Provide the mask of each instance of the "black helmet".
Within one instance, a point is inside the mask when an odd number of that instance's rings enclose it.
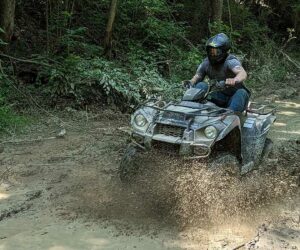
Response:
[[[210,38],[206,43],[206,49],[208,57],[209,60],[211,64],[218,64],[224,62],[227,56],[228,56],[228,52],[231,47],[230,41],[228,37],[223,33],[220,33]]]

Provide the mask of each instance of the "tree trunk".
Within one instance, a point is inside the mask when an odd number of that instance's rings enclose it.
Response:
[[[111,58],[112,54],[112,32],[115,19],[117,8],[117,0],[111,0],[111,4],[109,14],[109,16],[106,29],[106,34],[104,42],[104,49],[105,47],[104,53],[107,57]]]
[[[222,21],[223,5],[223,0],[210,0],[211,4],[211,16],[212,22],[218,22]]]
[[[207,35],[208,31],[208,22],[210,13],[206,10],[210,8],[210,1],[204,0],[184,0],[179,1],[177,0],[173,2],[183,3],[183,7],[180,10],[180,12],[176,13],[176,18],[180,21],[186,22],[188,23],[188,27],[186,29],[188,36],[188,40],[191,40],[192,43],[201,43],[203,38]]]
[[[198,43],[201,43],[201,40],[203,37],[207,32],[207,27],[208,22],[207,21],[209,17],[209,13],[205,12],[207,11],[202,11],[209,7],[209,5],[207,1],[199,0],[195,0],[191,2],[191,12],[193,12],[191,23],[191,30],[192,34],[191,38]]]
[[[0,29],[1,27],[4,31],[4,34],[0,34],[0,38],[4,40],[4,41],[8,41],[11,39],[13,32],[14,27],[15,9],[15,0],[0,0]]]

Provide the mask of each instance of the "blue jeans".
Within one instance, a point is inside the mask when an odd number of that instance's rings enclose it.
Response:
[[[219,107],[228,108],[236,112],[243,112],[247,107],[249,99],[249,95],[247,91],[245,89],[241,88],[242,89],[237,89],[235,93],[231,96],[226,95],[220,91],[214,92],[209,95],[208,100],[212,101],[214,103]],[[206,91],[208,90],[208,84],[204,82],[200,82],[195,85],[195,88],[202,89]]]

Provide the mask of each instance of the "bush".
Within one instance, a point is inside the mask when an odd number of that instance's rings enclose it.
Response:
[[[132,103],[137,103],[154,94],[164,89],[168,89],[171,83],[166,80],[158,73],[157,69],[141,61],[129,69],[118,65],[114,62],[109,61],[102,58],[98,58],[88,59],[73,55],[69,55],[61,64],[54,65],[54,68],[45,68],[40,74],[38,79],[47,79],[47,85],[46,87],[40,82],[43,92],[47,94],[50,93],[54,97],[58,96],[65,97],[71,97],[79,103],[89,101],[102,101],[106,102],[111,100],[117,104],[122,103],[123,106],[128,106]]]
[[[3,133],[11,131],[15,131],[25,124],[26,120],[25,118],[15,113],[7,102],[6,99],[7,94],[8,96],[8,90],[6,86],[7,81],[9,81],[3,73],[0,73],[0,80],[1,84],[0,89],[0,133]]]

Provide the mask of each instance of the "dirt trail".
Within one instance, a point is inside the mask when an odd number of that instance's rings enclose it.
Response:
[[[127,137],[126,130],[128,117],[117,112],[107,111],[89,113],[71,110],[56,114],[57,118],[47,117],[40,119],[20,136],[7,138],[4,151],[0,156],[0,250],[23,249],[41,249],[58,250],[81,249],[230,249],[242,246],[238,249],[300,249],[299,149],[300,129],[299,115],[300,100],[295,98],[291,101],[276,101],[280,107],[278,119],[270,135],[276,142],[277,154],[269,161],[265,163],[266,169],[260,173],[255,173],[245,181],[227,176],[218,180],[215,175],[208,172],[200,172],[198,167],[194,166],[187,172],[176,176],[176,181],[180,177],[185,176],[178,186],[168,174],[178,162],[160,172],[158,165],[148,180],[140,178],[135,185],[125,186],[120,183],[117,172],[117,167],[126,144]],[[63,126],[66,130],[66,135],[61,138],[55,138]],[[274,165],[276,170],[273,176],[269,171]],[[202,191],[198,194],[199,184]]]

